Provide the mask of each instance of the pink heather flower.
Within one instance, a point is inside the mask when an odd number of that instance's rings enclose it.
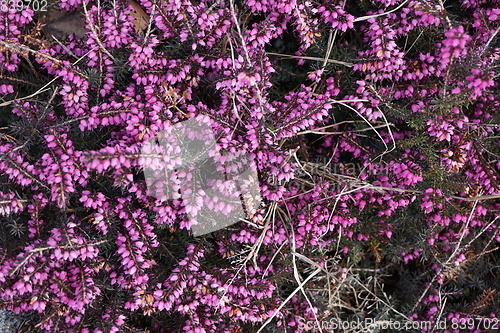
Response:
[[[442,41],[443,47],[441,51],[442,62],[443,66],[449,62],[450,62],[452,58],[457,58],[467,54],[467,50],[466,45],[473,39],[464,32],[464,26],[460,26],[457,28],[453,28],[447,31],[445,34],[446,39]]]
[[[467,87],[473,90],[472,93],[471,98],[476,99],[482,94],[485,89],[494,85],[494,80],[492,79],[493,75],[494,77],[493,72],[484,73],[483,71],[475,68],[471,70],[472,75],[466,77],[466,80],[470,82]]]
[[[14,93],[14,89],[12,85],[0,84],[0,94],[5,94]]]
[[[449,282],[440,270],[462,236],[492,237],[491,230],[483,230],[498,207],[494,200],[482,200],[468,219],[472,203],[455,198],[497,194],[499,162],[482,161],[492,154],[476,143],[494,136],[495,127],[488,126],[498,105],[495,93],[495,72],[500,53],[493,40],[500,14],[487,0],[460,0],[467,14],[450,15],[438,5],[423,1],[409,1],[396,11],[366,20],[362,17],[386,13],[403,2],[396,0],[373,0],[356,9],[357,24],[346,1],[244,0],[237,4],[236,22],[230,7],[201,1],[143,1],[137,1],[152,29],[140,32],[128,1],[99,7],[86,0],[87,39],[71,37],[54,42],[48,39],[41,45],[25,38],[36,22],[33,10],[0,12],[0,88],[0,104],[5,102],[0,121],[0,215],[7,231],[26,228],[26,237],[16,237],[17,250],[0,249],[0,296],[15,313],[37,311],[41,332],[103,333],[137,329],[129,316],[139,312],[155,318],[165,311],[179,319],[175,328],[189,332],[241,331],[243,326],[263,324],[283,301],[280,280],[292,278],[285,252],[275,250],[293,240],[296,252],[339,247],[344,254],[355,250],[358,242],[382,238],[381,250],[398,235],[387,221],[397,221],[410,210],[423,217],[430,229],[420,236],[428,254],[421,263],[439,275],[435,284]],[[190,149],[177,146],[142,149],[143,143],[165,129],[168,134],[158,139],[159,146],[172,136],[174,124],[205,114],[221,149],[208,153],[217,163],[217,175],[199,175],[197,168],[187,168],[182,157]],[[256,162],[255,184],[261,191],[261,206],[248,214],[248,218],[204,240],[185,236],[183,230],[203,222],[204,213],[234,214],[244,190],[242,184],[228,181],[246,165],[245,155]],[[420,192],[430,165],[411,142],[417,131],[412,120],[419,114],[429,147],[437,147],[436,157],[451,181],[463,181],[464,187],[450,194],[445,180],[446,198],[438,188]],[[300,317],[312,322],[319,310],[297,294],[275,318],[276,327],[299,331]],[[44,91],[28,102],[11,99],[27,97],[43,77],[26,80],[26,47],[33,49],[32,64],[60,86],[50,105],[52,90]],[[432,285],[411,319],[431,319],[438,314],[440,299]],[[317,62],[301,56],[316,56],[331,32],[333,45],[344,50],[331,55],[352,65]],[[234,266],[245,248],[260,244],[252,259],[240,274]],[[425,251],[403,243],[400,269]],[[119,294],[101,314],[89,310],[109,292]],[[67,12],[83,7],[83,0],[61,0],[58,6]],[[345,165],[346,160],[358,166],[329,173],[325,163]],[[146,182],[141,174],[148,165],[162,181]],[[368,228],[364,220],[366,215],[382,217]],[[281,84],[280,77],[294,65],[289,81]],[[443,316],[467,320],[465,315],[443,312]],[[285,59],[274,52],[298,56],[298,60]],[[460,247],[455,264],[466,260]],[[341,269],[340,276],[347,281],[348,269]],[[407,45],[403,42],[409,35],[417,38]],[[436,37],[442,41],[433,45],[427,42]],[[271,204],[277,214],[266,215]],[[424,290],[428,285],[418,282],[415,287]],[[191,137],[207,137],[195,130]],[[403,142],[410,147],[392,150]],[[377,132],[368,129],[366,121],[371,122]],[[285,50],[275,50],[281,40]],[[81,328],[90,322],[96,327]],[[328,263],[318,258],[320,267]]]
[[[451,137],[454,133],[455,127],[449,123],[445,120],[444,120],[442,116],[438,116],[435,120],[429,119],[426,124],[429,126],[428,131],[430,135],[436,137],[440,141],[446,140],[447,141],[451,141]]]

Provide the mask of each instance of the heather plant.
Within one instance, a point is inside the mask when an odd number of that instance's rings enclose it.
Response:
[[[266,0],[224,1],[108,1],[50,0],[48,13],[26,5],[20,10],[0,1],[0,307],[25,316],[24,332],[327,332],[324,323],[360,320],[426,323],[415,332],[485,332],[499,327],[498,256],[500,201],[499,120],[500,0],[373,0],[351,1]],[[45,27],[55,13],[82,21],[85,31],[54,36]],[[236,211],[234,200],[242,200],[244,219],[213,232],[200,234],[194,228]],[[179,145],[172,130],[195,119],[203,119],[204,129],[184,132],[187,142],[215,139],[202,153],[199,146]],[[255,163],[244,184],[227,182],[229,177],[243,172],[250,163]],[[244,191],[250,184],[258,186],[260,193]],[[156,140],[163,151],[147,145]],[[343,331],[361,331],[346,326]]]

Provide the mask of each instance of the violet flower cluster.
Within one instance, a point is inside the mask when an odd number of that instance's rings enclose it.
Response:
[[[60,41],[43,31],[50,14],[28,10],[0,9],[0,306],[27,317],[26,325],[39,332],[317,332],[314,323],[363,317],[438,322],[446,317],[450,323],[443,332],[467,332],[451,325],[452,320],[499,319],[498,258],[500,195],[499,127],[500,0],[403,0],[329,1],[291,0],[200,1],[174,0],[109,1],[55,0],[53,11],[85,19],[85,39],[71,34]],[[206,120],[217,142],[195,166],[185,167],[181,157],[197,153],[196,148],[179,146],[170,134],[173,126],[200,117]],[[243,199],[245,218],[212,233],[193,237],[194,215],[232,213]],[[250,195],[226,178],[241,171],[252,160],[257,171],[247,180],[261,191]],[[144,152],[147,141],[169,142],[171,149]],[[148,181],[145,165],[165,176],[163,184]],[[197,166],[210,164],[215,159],[214,173],[200,173]],[[208,137],[202,131],[187,134],[202,140]],[[359,165],[359,171],[342,168],[345,163]]]

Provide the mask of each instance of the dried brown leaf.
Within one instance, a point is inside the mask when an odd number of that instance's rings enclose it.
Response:
[[[146,14],[139,4],[135,1],[131,0],[130,4],[133,9],[132,13],[131,11],[131,16],[135,18],[132,22],[134,25],[136,33],[141,36],[144,35],[144,32],[148,26],[149,22],[150,19],[148,14]]]

